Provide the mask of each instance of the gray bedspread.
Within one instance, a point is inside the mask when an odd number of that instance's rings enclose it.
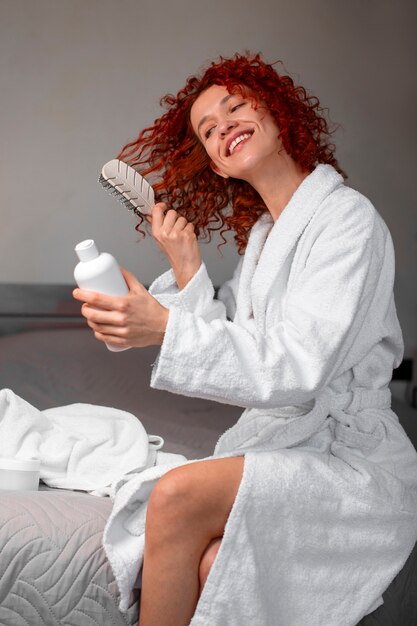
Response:
[[[95,497],[85,493],[44,488],[38,492],[0,492],[0,553],[1,557],[0,612],[0,626],[132,626],[138,623],[138,603],[132,594],[131,606],[126,614],[119,613],[118,604],[118,591],[113,574],[101,544],[103,528],[111,509],[111,499]]]

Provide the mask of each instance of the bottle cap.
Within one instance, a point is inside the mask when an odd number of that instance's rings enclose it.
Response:
[[[76,244],[75,251],[79,259],[84,262],[92,260],[99,256],[98,250],[93,239],[88,239]]]

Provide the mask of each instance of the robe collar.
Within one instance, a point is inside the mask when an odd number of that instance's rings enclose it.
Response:
[[[274,222],[269,212],[262,215],[252,228],[245,253],[240,283],[237,306],[244,318],[265,314],[267,301],[271,287],[306,227],[324,200],[343,182],[343,177],[329,164],[319,164],[302,182],[291,197],[278,219]]]

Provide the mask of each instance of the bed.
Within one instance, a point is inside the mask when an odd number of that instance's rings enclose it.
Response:
[[[164,451],[181,453],[188,458],[203,458],[211,453],[220,434],[234,423],[241,412],[239,408],[198,399],[177,396],[149,388],[151,366],[157,355],[157,348],[112,353],[95,340],[79,314],[79,306],[71,299],[71,285],[0,285],[0,388],[9,388],[39,409],[79,402],[111,406],[131,412],[141,420],[148,433],[162,436],[165,440]],[[137,625],[139,590],[132,591],[130,607],[124,615],[118,609],[118,589],[101,545],[102,532],[111,508],[111,500],[75,491],[51,489],[42,484],[38,492],[0,492],[0,626],[98,626]],[[411,626],[417,624],[417,548],[415,548],[403,569],[385,592],[383,606],[361,620],[361,626]],[[415,445],[417,441],[417,412],[394,400],[394,408]]]

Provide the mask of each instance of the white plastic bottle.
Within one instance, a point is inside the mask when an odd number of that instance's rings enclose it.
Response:
[[[90,238],[77,244],[75,248],[79,261],[74,271],[74,277],[78,286],[83,289],[94,291],[113,296],[122,296],[127,294],[129,290],[115,258],[109,253],[99,253],[94,241]],[[115,352],[129,349],[126,347],[120,347],[106,343],[108,349]]]

